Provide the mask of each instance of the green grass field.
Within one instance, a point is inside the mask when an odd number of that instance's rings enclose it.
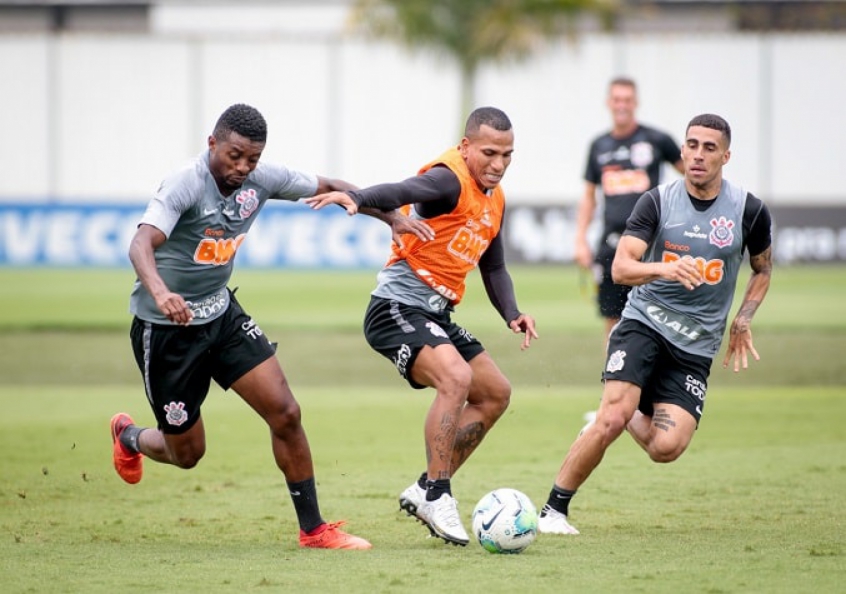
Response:
[[[432,394],[409,390],[386,362],[370,351],[360,333],[360,320],[374,272],[335,273],[243,271],[236,274],[240,300],[279,346],[279,356],[302,407],[315,459],[322,510],[327,519],[347,519],[350,530],[371,540],[375,549],[365,552],[304,551],[297,548],[295,516],[281,476],[275,469],[262,421],[234,395],[213,389],[205,408],[208,454],[196,469],[185,471],[148,462],[141,484],[126,486],[111,469],[108,420],[116,410],[127,410],[142,424],[152,420],[128,343],[127,294],[133,278],[130,271],[0,270],[0,533],[0,588],[4,592],[245,592],[418,592],[424,589],[471,592],[841,592],[846,571],[846,430],[846,319],[842,307],[846,275],[841,267],[777,268],[770,294],[752,326],[762,360],[740,375],[714,365],[705,418],[687,454],[671,465],[653,465],[629,439],[621,438],[573,502],[571,519],[583,532],[574,538],[542,536],[521,556],[492,556],[473,543],[465,548],[447,547],[397,510],[396,496],[423,469],[422,422]],[[511,409],[452,483],[467,525],[473,505],[488,490],[505,485],[525,491],[538,505],[544,501],[563,456],[600,394],[601,326],[573,268],[512,268],[521,308],[537,317],[541,339],[526,353],[488,304],[477,278],[455,317],[484,342],[515,385]]]

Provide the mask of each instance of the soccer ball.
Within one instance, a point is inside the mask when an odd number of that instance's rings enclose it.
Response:
[[[500,488],[486,494],[477,504],[472,515],[472,529],[478,541],[483,548],[491,553],[514,554],[522,552],[535,540],[537,533],[538,513],[530,499],[522,492],[509,488]]]

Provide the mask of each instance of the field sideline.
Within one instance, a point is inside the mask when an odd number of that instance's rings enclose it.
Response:
[[[118,410],[127,410],[142,424],[152,420],[129,349],[127,297],[132,278],[130,271],[0,270],[0,455],[0,581],[3,592],[283,592],[415,592],[433,588],[474,592],[812,593],[841,591],[846,568],[846,433],[842,430],[846,411],[846,318],[842,306],[846,275],[841,267],[777,268],[771,291],[753,325],[761,360],[737,376],[714,365],[704,421],[688,452],[676,464],[655,465],[624,435],[573,502],[572,518],[583,534],[573,538],[542,536],[522,556],[493,556],[474,543],[465,548],[446,547],[397,511],[396,496],[423,469],[422,422],[431,394],[407,389],[387,363],[368,350],[360,331],[360,320],[374,272],[339,273],[240,271],[235,278],[243,304],[274,340],[302,408],[315,459],[323,514],[375,543],[372,552],[302,551],[296,545],[296,521],[281,476],[275,469],[262,421],[234,396],[214,388],[205,408],[209,448],[198,468],[188,472],[148,462],[144,480],[137,486],[124,485],[111,468],[108,418]],[[521,308],[537,317],[541,339],[526,353],[487,303],[477,277],[455,317],[484,341],[514,383],[513,406],[453,482],[467,526],[473,505],[486,491],[503,485],[520,489],[541,505],[567,448],[599,396],[600,325],[572,267],[513,267]]]
[[[128,296],[134,277],[130,270],[0,270],[0,384],[43,383],[62,385],[132,383],[139,381],[127,338],[129,325]],[[272,339],[279,342],[280,360],[296,385],[331,385],[335,383],[375,383],[384,386],[401,385],[381,358],[369,350],[361,334],[361,318],[374,282],[375,271],[307,272],[249,270],[237,272],[232,280],[242,304]],[[473,332],[488,348],[515,384],[597,385],[602,353],[601,323],[574,267],[511,267],[520,307],[535,317],[541,338],[528,352],[520,352],[518,337],[513,336],[488,302],[478,276],[471,276],[467,295],[453,318]],[[752,325],[761,359],[748,373],[734,375],[716,366],[711,379],[713,385],[846,385],[846,312],[842,304],[846,288],[846,269],[832,266],[777,268],[770,292]],[[737,292],[743,291],[747,277],[744,273]]]

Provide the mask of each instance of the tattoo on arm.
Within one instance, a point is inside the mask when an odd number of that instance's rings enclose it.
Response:
[[[731,334],[743,333],[749,330],[752,319],[768,289],[772,270],[772,249],[769,247],[760,254],[750,257],[750,264],[753,270],[753,274],[749,281],[741,306],[731,326]]]
[[[736,334],[745,332],[749,329],[753,316],[761,302],[757,300],[751,300],[743,302],[737,314],[735,321],[731,327],[731,333]]]
[[[760,254],[750,257],[750,265],[755,273],[762,273],[769,274],[772,270],[772,248],[769,247]]]

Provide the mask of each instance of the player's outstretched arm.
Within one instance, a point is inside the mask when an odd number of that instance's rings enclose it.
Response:
[[[427,223],[422,220],[409,217],[405,215],[397,209],[385,212],[375,208],[361,207],[358,212],[380,220],[390,226],[393,240],[401,250],[405,247],[404,243],[402,239],[402,235],[410,233],[414,235],[424,242],[434,239],[435,235],[434,231]]]
[[[755,313],[768,292],[772,271],[772,256],[771,247],[769,247],[757,256],[750,256],[750,262],[753,272],[747,285],[743,300],[729,330],[729,341],[722,367],[727,368],[734,359],[733,370],[737,372],[748,367],[748,356],[750,352],[755,360],[761,360],[753,345],[751,329],[751,322]]]
[[[356,186],[344,180],[326,177],[317,175],[318,184],[314,195],[303,200],[301,200],[307,204],[313,209],[317,210],[329,204],[338,204],[344,207],[350,215],[356,214],[358,207],[347,192],[358,189]]]
[[[314,210],[318,210],[330,204],[337,204],[343,207],[349,215],[355,215],[358,211],[358,205],[349,195],[344,192],[338,191],[331,191],[326,193],[316,195],[312,197],[305,198],[303,201]]]

